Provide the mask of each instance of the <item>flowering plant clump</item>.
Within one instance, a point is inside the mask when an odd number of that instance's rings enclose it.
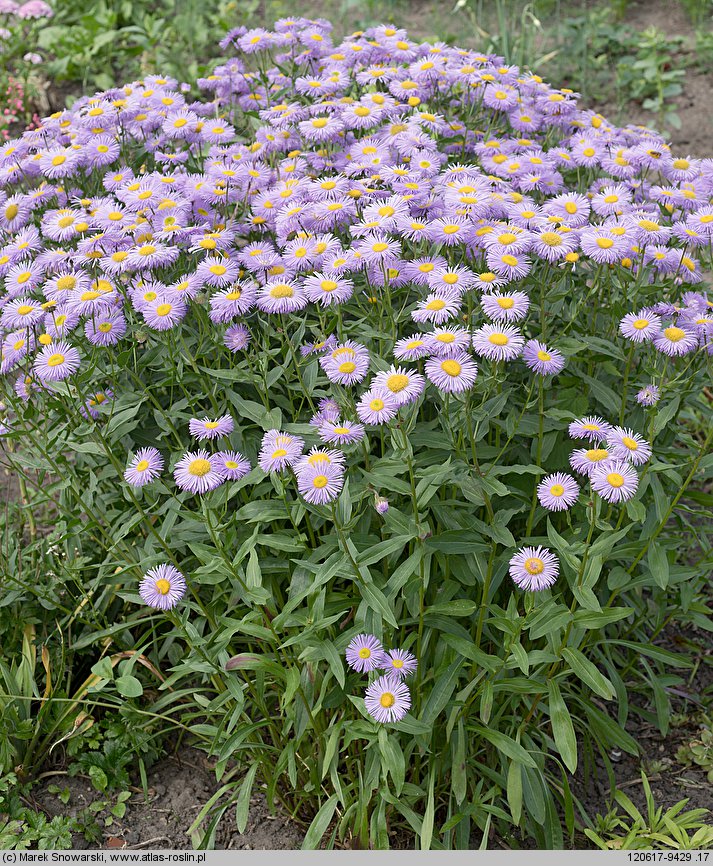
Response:
[[[29,0],[21,4],[11,0],[0,0],[0,140],[7,140],[21,128],[29,124],[38,125],[40,121],[33,108],[34,99],[37,95],[37,83],[33,68],[42,62],[42,57],[34,51],[27,51],[27,47],[37,44],[37,33],[43,20],[53,16],[52,8],[42,0]]]
[[[704,571],[675,556],[682,539],[665,534],[669,518],[689,526],[688,512],[677,507],[697,472],[708,467],[703,383],[710,366],[713,311],[704,283],[711,261],[713,161],[679,156],[652,129],[620,127],[577,105],[577,96],[491,55],[410,40],[403,30],[380,26],[335,43],[328,22],[294,19],[263,29],[231,31],[220,45],[234,56],[197,84],[202,97],[160,74],[81,100],[0,149],[0,270],[5,452],[15,471],[56,509],[67,558],[66,609],[82,611],[71,635],[78,649],[142,651],[165,676],[152,712],[169,716],[206,744],[241,813],[256,779],[312,824],[304,844],[318,845],[322,836],[384,848],[393,829],[411,832],[421,847],[467,847],[519,828],[544,847],[557,847],[578,822],[569,781],[580,757],[639,748],[625,728],[632,692],[654,693],[663,725],[668,699],[655,676],[682,663],[652,641],[672,617],[705,626]],[[243,780],[226,768],[232,760],[249,769]]]

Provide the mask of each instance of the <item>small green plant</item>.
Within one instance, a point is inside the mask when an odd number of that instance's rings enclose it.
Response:
[[[713,784],[713,731],[711,727],[711,720],[710,716],[704,716],[699,736],[679,747],[676,756],[678,761],[688,767],[694,765],[701,767],[707,774],[708,780]]]
[[[646,799],[646,816],[644,816],[624,792],[617,790],[614,795],[615,802],[623,811],[613,807],[606,815],[596,815],[593,828],[586,828],[584,832],[590,840],[603,850],[635,850],[661,846],[677,850],[686,850],[710,847],[713,842],[713,826],[703,820],[710,812],[705,809],[684,810],[688,800],[683,799],[665,811],[661,806],[657,807],[646,775],[642,772],[641,777]]]

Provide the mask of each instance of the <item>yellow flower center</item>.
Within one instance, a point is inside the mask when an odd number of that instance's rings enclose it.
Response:
[[[367,647],[362,647],[359,651],[358,656],[363,659],[367,659],[371,657],[371,652],[369,648]]]
[[[189,465],[188,470],[189,474],[198,477],[202,477],[209,473],[211,469],[211,465],[208,460],[201,458],[194,459]]]
[[[377,253],[382,252],[388,249],[388,244],[383,242],[377,242],[372,245],[372,250]]]
[[[524,568],[529,574],[534,575],[540,574],[544,569],[544,563],[541,558],[535,557],[531,557],[526,560],[524,564]]]
[[[622,487],[625,482],[624,477],[620,474],[615,472],[607,473],[607,481],[612,487],[617,488]]]
[[[409,377],[403,374],[392,374],[387,378],[386,383],[387,388],[393,393],[398,393],[404,390],[409,385]]]
[[[163,578],[156,581],[155,586],[156,590],[162,595],[167,595],[170,590],[170,582]]]
[[[345,435],[349,433],[349,428],[343,427],[333,427],[333,432],[338,435]]]
[[[48,334],[42,334],[39,338],[39,343],[44,346],[48,345],[52,343],[52,337]]]
[[[642,228],[647,231],[656,231],[661,227],[656,223],[652,221],[644,219],[644,220],[639,221],[638,225]]]
[[[208,430],[216,429],[219,425],[218,422],[212,421],[208,421],[210,422],[205,422],[204,427]]]
[[[35,308],[30,305],[21,305],[16,309],[17,314],[23,316],[30,314]]]
[[[462,368],[461,364],[456,361],[452,359],[442,361],[441,365],[441,369],[448,375],[452,377],[457,377],[461,372]]]
[[[553,484],[550,489],[550,494],[556,497],[562,496],[564,492],[564,487],[560,484]]]
[[[283,457],[287,456],[287,451],[283,448],[277,448],[272,454],[272,458],[274,459]]]
[[[149,466],[149,462],[146,460],[142,460],[136,465],[135,470],[139,472],[144,472]]]
[[[32,276],[31,272],[26,271],[19,274],[16,279],[18,283],[23,284],[29,280]]]
[[[638,450],[639,446],[637,442],[632,438],[627,436],[623,436],[621,441],[624,446],[628,449],[634,451]]]
[[[610,238],[602,237],[603,238],[598,238],[596,242],[599,247],[603,249],[608,249],[612,247],[614,242]]]
[[[439,311],[446,307],[446,303],[443,299],[434,299],[426,305],[426,309],[433,311]]]
[[[457,224],[447,224],[443,226],[443,232],[448,235],[457,233],[461,227]]]
[[[314,487],[318,489],[322,489],[327,486],[328,482],[327,476],[323,475],[318,475],[313,479],[312,483]]]
[[[65,356],[60,353],[55,353],[48,358],[47,363],[48,367],[55,367],[60,365],[65,362]]]
[[[102,333],[109,333],[112,329],[113,326],[111,322],[103,322],[98,326],[98,330]]]
[[[286,284],[281,284],[274,286],[270,289],[270,293],[271,297],[278,299],[291,297],[294,295],[294,291],[292,287]]]
[[[393,694],[389,692],[384,692],[380,698],[380,702],[381,706],[385,708],[389,708],[393,706],[395,702],[395,698]]]
[[[586,451],[586,458],[592,462],[599,462],[608,458],[608,451],[605,449],[591,449]]]
[[[392,666],[397,669],[401,669],[402,668],[404,664],[403,660],[398,658],[394,658],[393,660],[392,658]]]
[[[320,282],[320,286],[323,291],[329,293],[335,290],[338,286],[337,282],[330,280],[325,279]]]
[[[518,262],[517,257],[507,254],[501,257],[501,261],[505,264],[512,267],[517,266]]]
[[[498,346],[504,346],[508,344],[509,340],[506,334],[500,333],[494,333],[489,336],[488,339],[491,344]]]
[[[370,409],[374,411],[380,411],[384,408],[385,404],[383,400],[379,398],[374,398],[369,405]]]
[[[554,247],[561,245],[563,241],[560,235],[555,232],[545,232],[539,235],[539,239],[544,243],[549,246]]]
[[[170,313],[172,309],[172,305],[168,303],[164,303],[159,305],[156,309],[156,314],[161,317],[165,317]]]
[[[351,361],[347,361],[340,364],[338,370],[342,373],[346,374],[353,373],[356,369],[356,364]]]
[[[227,293],[225,297],[230,300],[236,300],[240,299],[242,292],[238,289],[233,289],[231,292]]]
[[[541,362],[546,362],[551,360],[551,355],[543,350],[539,350],[537,353],[537,357]]]
[[[19,211],[19,206],[13,203],[14,204],[7,205],[5,209],[5,216],[8,221],[13,220],[17,215]]]
[[[680,328],[673,326],[664,329],[664,334],[669,341],[674,342],[678,342],[685,337],[685,331]]]
[[[650,325],[650,321],[644,318],[640,318],[633,322],[633,327],[638,330],[642,330],[646,328]]]
[[[225,274],[227,270],[225,266],[218,264],[212,265],[209,269],[211,273],[217,276],[221,276]]]

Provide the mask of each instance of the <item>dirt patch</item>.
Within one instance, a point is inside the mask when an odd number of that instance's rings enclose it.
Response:
[[[82,833],[73,833],[73,847],[79,849],[96,848],[138,848],[191,849],[198,846],[207,826],[205,820],[201,828],[191,836],[187,832],[203,807],[222,785],[216,780],[210,763],[202,753],[192,748],[184,748],[175,756],[168,756],[160,760],[148,773],[148,802],[141,787],[132,786],[125,814],[105,827],[108,811],[102,810],[97,814],[101,835],[96,841],[88,841]],[[304,833],[277,805],[271,810],[263,793],[258,792],[251,799],[248,821],[244,833],[239,833],[235,821],[235,806],[229,806],[215,831],[214,848],[219,849],[259,849],[270,850],[299,848]],[[45,775],[32,790],[31,804],[51,817],[58,815],[87,820],[86,811],[103,799],[86,777],[71,777],[59,771]],[[57,794],[49,790],[51,786],[69,790],[69,799],[65,805]]]

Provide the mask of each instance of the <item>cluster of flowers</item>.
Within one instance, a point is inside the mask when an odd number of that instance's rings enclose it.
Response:
[[[481,372],[556,377],[567,359],[541,332],[545,316],[531,317],[529,287],[563,282],[583,304],[610,270],[625,293],[662,285],[674,296],[621,321],[621,335],[671,356],[712,351],[709,299],[691,287],[702,280],[699,258],[713,237],[713,161],[674,156],[659,134],[641,127],[616,128],[599,114],[577,108],[576,95],[490,55],[412,40],[397,28],[375,27],[334,44],[329,22],[284,18],[273,31],[236,29],[221,44],[241,52],[197,83],[210,98],[190,100],[190,87],[157,75],[76,102],[0,149],[0,373],[10,376],[17,397],[41,403],[64,380],[77,381],[78,374],[113,377],[78,408],[93,420],[123,386],[112,359],[121,344],[167,343],[207,325],[216,358],[250,348],[251,327],[290,336],[300,326],[309,334],[300,355],[319,359],[311,426],[320,442],[306,452],[305,438],[277,429],[265,433],[256,463],[262,472],[293,472],[300,495],[311,505],[333,502],[345,485],[351,447],[376,427],[394,422],[403,408],[471,392]],[[597,446],[572,453],[572,469],[589,477],[594,491],[614,504],[630,498],[638,489],[635,467],[649,458],[651,446],[630,430],[587,418],[572,424],[573,435]],[[201,449],[183,455],[172,469],[177,487],[199,495],[248,474],[251,462],[238,452]],[[524,548],[510,571],[520,586],[539,588],[556,578],[556,558],[546,550]],[[560,472],[539,484],[538,499],[550,511],[571,507],[579,492],[575,478]],[[139,488],[161,475],[165,463],[157,447],[133,455],[124,478]],[[234,431],[231,416],[190,421],[191,436],[211,442]],[[387,339],[349,338],[349,326],[373,315]],[[149,597],[175,603],[171,579],[162,574],[146,589]],[[636,398],[645,406],[658,400],[658,386],[649,383]]]
[[[220,486],[224,481],[238,481],[250,472],[251,464],[240,452],[229,450],[219,451],[212,453],[204,449],[188,452],[177,461],[173,472],[175,482],[180,489],[196,494],[203,494]],[[164,468],[164,460],[159,450],[154,447],[149,447],[138,450],[131,458],[124,474],[125,480],[133,487],[140,488],[151,482],[160,476]],[[210,441],[230,436],[234,429],[234,420],[229,414],[214,420],[207,418],[189,420],[189,431],[192,438],[199,441]]]
[[[21,4],[11,0],[0,0],[0,16],[16,17],[23,20],[29,20],[47,18],[53,17],[53,9],[43,0],[27,0],[27,2]]]
[[[364,699],[366,708],[370,715],[380,723],[395,722],[404,718],[411,706],[411,695],[404,679],[417,670],[417,659],[413,654],[403,649],[385,650],[376,636],[368,634],[359,634],[352,639],[346,650],[346,661],[350,668],[361,673],[368,673],[379,670],[387,672],[368,685]]]
[[[634,467],[646,463],[652,454],[651,446],[645,439],[631,429],[612,425],[597,416],[587,416],[568,425],[570,438],[588,440],[593,447],[575,449],[570,456],[570,465],[577,473],[588,477],[593,491],[609,502],[618,503],[630,499],[635,495],[638,485],[638,476]],[[549,511],[563,511],[573,507],[579,496],[579,486],[572,475],[560,472],[545,477],[537,487],[537,495],[541,505]]]

